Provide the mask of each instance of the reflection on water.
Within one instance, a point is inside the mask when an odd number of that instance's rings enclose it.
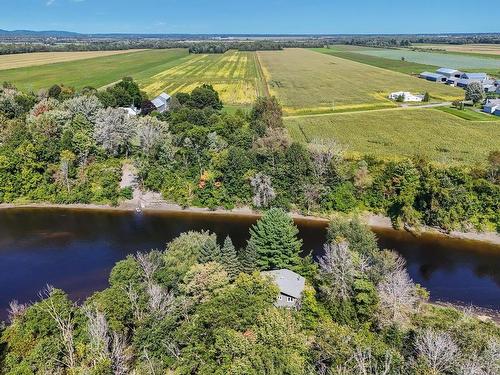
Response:
[[[248,229],[256,221],[251,218],[199,214],[183,212],[175,213],[148,213],[144,215],[130,212],[93,211],[54,209],[15,209],[0,211],[0,318],[5,318],[5,308],[10,300],[15,298],[22,302],[36,299],[37,292],[47,283],[65,290],[74,300],[83,300],[94,291],[106,288],[108,275],[115,262],[138,250],[163,249],[166,243],[181,233],[190,230],[209,230],[218,234],[222,240],[226,235],[230,235],[237,247],[243,246],[248,238]],[[407,233],[388,230],[376,230],[381,247],[397,250],[406,258],[410,274],[414,280],[429,289],[434,299],[453,301],[500,309],[500,247],[471,241],[449,239],[431,235],[424,235],[417,238]],[[320,255],[326,232],[324,223],[297,221],[305,250],[311,250],[316,255]]]

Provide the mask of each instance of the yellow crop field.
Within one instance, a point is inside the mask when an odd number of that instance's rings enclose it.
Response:
[[[286,112],[290,114],[304,112],[327,112],[336,109],[362,109],[366,107],[390,107],[396,105],[387,99],[388,93],[396,91],[409,91],[413,93],[420,93],[429,92],[432,98],[440,100],[451,100],[464,97],[463,90],[439,84],[429,82],[400,73],[304,49],[287,49],[283,51],[268,51],[258,52],[259,57],[270,92],[278,98]]]
[[[244,105],[251,104],[257,97],[264,94],[264,84],[261,77],[256,54],[252,52],[245,52],[229,51],[224,54],[210,54],[190,55],[178,64],[152,76],[139,80],[142,88],[151,96],[157,95],[163,91],[172,94],[179,92],[189,92],[201,84],[211,84],[219,93],[223,102],[234,105]]]
[[[118,51],[95,51],[73,52],[42,52],[18,54],[6,55],[0,55],[0,70],[12,69],[17,68],[50,64],[64,62],[88,59],[92,58],[123,54],[140,51],[142,50],[122,50]]]
[[[474,53],[483,54],[500,55],[500,44],[472,44],[458,45],[436,44],[414,44],[414,47],[419,48],[442,50],[451,52]]]

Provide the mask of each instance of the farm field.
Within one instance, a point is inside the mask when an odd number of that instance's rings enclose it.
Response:
[[[333,45],[328,48],[315,48],[310,50],[346,59],[381,68],[386,69],[405,74],[416,75],[424,71],[434,71],[438,69],[438,66],[421,64],[408,61],[397,60],[379,57],[358,53],[359,47],[353,46]]]
[[[363,112],[289,118],[285,119],[286,125],[293,139],[302,142],[311,143],[318,139],[334,139],[347,148],[347,153],[353,156],[361,154],[368,154],[384,158],[390,158],[396,156],[405,156],[424,155],[430,159],[440,163],[461,164],[484,163],[490,151],[499,148],[500,130],[500,121],[484,122],[468,121],[436,109],[394,109]]]
[[[374,48],[358,47],[354,52],[372,56],[401,61],[402,57],[407,61],[427,65],[443,67],[451,67],[459,69],[467,69],[476,70],[480,69],[493,70],[500,70],[500,59],[492,57],[477,56],[461,54],[433,52],[415,51],[408,49],[392,49]]]
[[[418,48],[433,49],[440,50],[444,50],[450,52],[469,53],[489,55],[496,55],[500,57],[500,44],[470,44],[460,45],[438,44],[413,44],[413,47]]]
[[[80,89],[86,86],[91,86],[97,88],[116,82],[125,76],[130,76],[136,79],[145,78],[164,71],[177,64],[183,59],[190,58],[186,49],[173,49],[171,50],[150,50],[100,57],[96,57],[84,60],[64,62],[4,70],[0,70],[0,81],[9,81],[16,85],[19,89],[36,91],[42,88],[47,88],[55,84],[62,84]]]
[[[369,107],[395,107],[394,103],[386,98],[389,93],[395,91],[410,91],[416,93],[429,91],[431,97],[441,100],[450,100],[463,97],[463,90],[443,85],[434,84],[414,77],[384,69],[304,49],[287,49],[283,51],[266,51],[258,53],[269,88],[270,93],[277,96],[287,114],[332,112],[333,108],[337,110],[354,109],[363,109]]]
[[[232,105],[248,105],[254,102],[257,97],[265,94],[265,85],[258,63],[256,52],[247,52],[229,51],[224,54],[207,54],[193,55],[188,59],[183,59],[181,63],[167,69],[149,77],[139,79],[140,86],[152,97],[164,91],[173,94],[177,92],[190,92],[196,87],[204,83],[211,84],[219,93],[223,102]]]
[[[81,60],[99,57],[102,57],[115,55],[128,54],[132,52],[137,52],[142,50],[120,50],[118,51],[94,51],[72,52],[41,52],[5,55],[0,55],[0,70],[11,69],[32,66],[37,66],[62,62]]]

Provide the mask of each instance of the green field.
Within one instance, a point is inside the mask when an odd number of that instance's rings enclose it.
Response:
[[[149,77],[139,79],[139,82],[145,91],[151,96],[157,95],[163,91],[173,94],[177,92],[190,92],[196,87],[204,83],[212,84],[219,93],[223,102],[231,104],[249,105],[254,102],[257,97],[265,94],[265,87],[256,54],[255,52],[245,52],[229,51],[224,54],[208,54],[194,55],[184,59],[178,64]]]
[[[416,75],[424,71],[434,71],[440,68],[438,66],[421,64],[412,62],[385,58],[368,55],[355,52],[362,47],[338,45],[334,45],[327,48],[319,48],[311,49],[314,51],[354,61],[381,68],[386,69],[405,74]]]
[[[13,83],[22,90],[36,90],[49,87],[55,84],[62,84],[80,89],[86,86],[90,86],[98,88],[117,81],[126,76],[131,76],[137,79],[148,77],[163,71],[177,64],[184,58],[189,58],[187,50],[181,49],[171,50],[151,50],[103,57],[99,57],[83,60],[5,70],[0,71],[0,81],[8,81]]]
[[[485,161],[489,152],[500,148],[500,121],[486,122],[468,121],[435,109],[396,109],[316,116],[288,118],[285,120],[290,133],[295,140],[302,142],[314,143],[316,139],[334,139],[346,147],[349,155],[370,154],[378,157],[389,158],[396,156],[405,156],[424,155],[430,159],[442,163],[465,164]]]
[[[55,84],[62,84],[80,89],[86,86],[98,88],[104,87],[117,81],[126,76],[132,76],[150,96],[155,96],[164,91],[173,94],[180,91],[189,92],[197,86],[205,83],[212,84],[220,94],[223,101],[230,105],[249,105],[260,95],[265,95],[266,88],[257,57],[256,52],[242,52],[230,51],[224,54],[210,55],[189,55],[187,50],[181,49],[172,50],[150,50],[111,56],[90,58],[83,60],[66,62],[4,70],[0,70],[0,81],[8,81],[13,83],[22,90],[36,90],[49,87]]]
[[[395,91],[410,91],[416,93],[422,93],[428,91],[432,97],[441,100],[450,100],[463,97],[463,90],[443,85],[434,84],[414,77],[356,62],[303,49],[289,49],[282,51],[267,51],[258,53],[271,94],[276,95],[288,114],[329,112],[333,110],[358,109],[363,109],[367,107],[395,107],[394,103],[386,98],[389,93]]]
[[[348,50],[353,52],[370,56],[400,61],[404,57],[406,61],[426,65],[444,67],[450,67],[462,70],[484,70],[490,72],[500,71],[500,60],[495,56],[485,56],[462,53],[439,52],[423,51],[417,51],[403,48],[397,49],[374,48],[349,46]]]

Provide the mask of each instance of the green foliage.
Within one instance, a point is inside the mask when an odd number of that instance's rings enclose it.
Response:
[[[328,242],[340,242],[345,241],[349,244],[349,248],[354,251],[364,255],[370,255],[375,253],[378,251],[378,247],[374,233],[370,230],[368,226],[364,224],[357,218],[350,219],[350,220],[338,217],[330,221],[327,233],[327,238]]]
[[[303,241],[298,238],[298,230],[292,219],[286,212],[281,209],[271,209],[265,213],[263,217],[250,229],[251,236],[249,242],[249,246],[253,246],[256,250],[257,256],[257,263],[261,270],[271,270],[287,268],[292,270],[300,264],[300,254]]]
[[[222,248],[221,249],[221,254],[220,261],[222,265],[230,277],[232,280],[239,274],[241,270],[241,266],[238,258],[236,250],[229,236],[225,240]]]

